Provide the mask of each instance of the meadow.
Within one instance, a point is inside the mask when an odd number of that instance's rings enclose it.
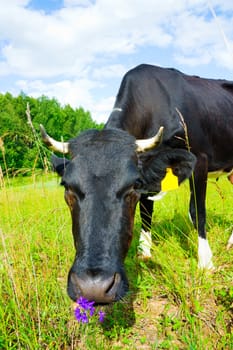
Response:
[[[210,272],[199,271],[197,267],[197,234],[190,223],[187,215],[189,194],[187,182],[177,190],[169,193],[160,201],[155,203],[153,223],[153,258],[144,261],[137,255],[138,237],[140,230],[140,218],[137,210],[135,221],[134,238],[125,263],[130,285],[130,292],[124,300],[105,307],[106,317],[104,323],[99,323],[94,319],[87,324],[80,324],[74,319],[73,306],[66,293],[66,283],[68,271],[74,258],[74,252],[70,214],[63,198],[63,189],[55,175],[47,175],[11,180],[4,179],[0,192],[0,349],[91,349],[188,349],[192,350],[213,349],[233,349],[233,249],[226,251],[226,243],[233,229],[232,214],[233,186],[223,177],[217,182],[209,179],[207,198],[207,220],[208,237],[214,256],[215,270]]]

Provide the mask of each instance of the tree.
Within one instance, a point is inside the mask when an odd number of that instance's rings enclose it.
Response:
[[[74,137],[84,130],[91,128],[101,128],[103,125],[99,125],[92,120],[90,113],[82,108],[74,109],[69,105],[62,107],[58,101],[54,98],[50,100],[47,96],[42,96],[37,99],[27,96],[23,93],[16,97],[14,97],[9,93],[4,94],[0,94],[0,135],[2,147],[0,149],[0,164],[4,172],[8,171],[9,173],[14,174],[20,172],[25,172],[35,168],[43,168],[43,154],[47,152],[46,148],[39,144],[40,140],[39,131],[39,124],[43,124],[48,132],[55,138],[59,140],[63,137],[65,141]],[[38,134],[34,134],[27,121],[26,112],[27,104],[30,104],[30,113],[33,125]],[[41,155],[39,149],[44,150]]]

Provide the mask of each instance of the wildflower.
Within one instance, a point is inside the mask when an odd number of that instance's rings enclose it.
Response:
[[[89,322],[89,318],[87,317],[92,317],[96,314],[95,313],[94,301],[90,301],[85,298],[81,296],[77,301],[77,305],[74,311],[74,315],[77,321],[83,323],[87,323]],[[98,313],[99,319],[98,317],[99,322],[103,322],[104,320],[105,314],[106,313],[100,310]]]
[[[93,315],[95,311],[94,304],[96,302],[92,301],[89,301],[83,297],[82,296],[78,299],[77,303],[81,308],[90,312],[90,316],[94,316]]]
[[[98,312],[99,318],[99,322],[103,322],[105,317],[105,312],[101,310]]]
[[[88,318],[86,312],[81,312],[81,310],[77,307],[75,310],[75,318],[76,318],[78,322],[87,323],[88,323]]]

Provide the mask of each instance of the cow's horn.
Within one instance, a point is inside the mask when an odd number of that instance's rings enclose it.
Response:
[[[69,153],[69,143],[67,142],[60,142],[55,140],[47,134],[47,133],[43,125],[40,124],[40,129],[42,138],[44,143],[53,150],[61,153],[65,154]]]
[[[162,140],[164,127],[162,125],[159,130],[157,134],[154,137],[146,139],[142,139],[136,140],[137,150],[138,153],[141,153],[149,150],[153,148],[154,148],[160,144]]]

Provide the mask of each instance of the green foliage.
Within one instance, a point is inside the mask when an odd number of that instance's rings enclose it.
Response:
[[[63,198],[63,190],[54,174],[47,174],[42,177],[18,178],[10,179],[10,185],[0,190],[1,213],[0,220],[0,349],[46,349],[50,350],[69,349],[101,349],[105,350],[168,349],[200,349],[233,350],[233,326],[232,322],[233,282],[232,260],[233,250],[226,250],[225,246],[232,230],[232,185],[225,179],[219,179],[220,194],[215,184],[209,183],[207,196],[208,204],[209,239],[214,255],[215,271],[199,271],[197,267],[197,235],[188,220],[187,213],[189,192],[186,184],[176,191],[169,193],[162,201],[156,202],[153,224],[153,258],[143,261],[137,255],[137,248],[140,223],[138,212],[135,219],[134,238],[125,263],[130,285],[130,293],[122,301],[106,306],[106,318],[104,324],[92,323],[84,325],[75,321],[71,304],[66,291],[67,275],[73,261],[75,253],[72,240],[70,214]]]
[[[52,137],[61,140],[61,136],[65,140],[75,137],[83,130],[91,128],[98,128],[102,127],[93,121],[89,112],[84,110],[82,107],[75,109],[68,105],[62,107],[56,99],[49,99],[46,95],[36,99],[25,95],[22,92],[18,97],[14,97],[9,93],[5,94],[0,94],[0,162],[4,174],[8,169],[8,173],[16,175],[18,173],[27,173],[34,169],[39,169],[43,167],[43,158],[48,152],[40,143],[39,124],[43,124]],[[29,104],[31,117],[35,129],[38,134],[37,138],[28,123],[26,112],[27,104]]]

